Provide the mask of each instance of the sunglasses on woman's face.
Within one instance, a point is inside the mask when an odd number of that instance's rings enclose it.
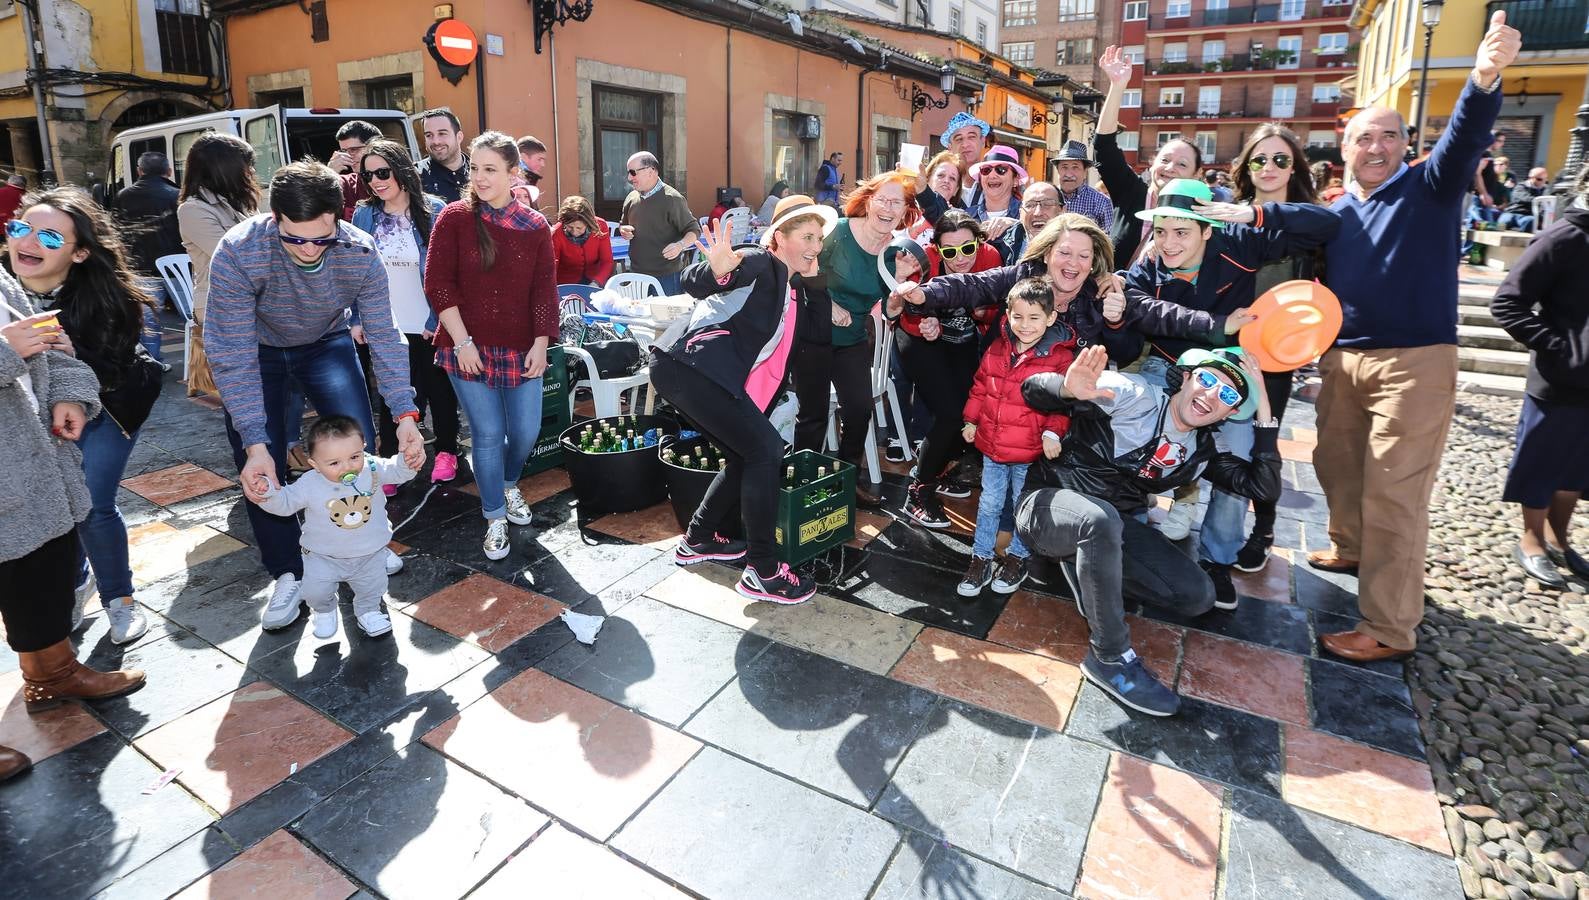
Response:
[[[389,167],[381,167],[374,169],[365,169],[360,172],[360,176],[366,184],[375,179],[386,181],[393,177],[393,169]]]
[[[13,240],[19,240],[31,233],[36,233],[37,239],[40,246],[48,250],[59,250],[68,242],[61,233],[52,229],[36,229],[25,221],[14,219],[6,223],[6,235]]]
[[[989,165],[984,167],[983,171],[991,173],[1000,176],[1008,175],[1013,171],[1011,167],[1005,164],[1000,163]]]
[[[324,248],[333,246],[339,242],[340,238],[336,236],[332,236],[320,238],[307,238],[288,235],[279,233],[279,238],[283,243],[296,246],[311,245]]]
[[[1216,375],[1207,370],[1198,370],[1195,374],[1196,383],[1204,389],[1219,388],[1217,396],[1220,402],[1230,408],[1235,408],[1241,403],[1240,393],[1234,388],[1221,382]]]
[[[968,242],[958,245],[939,245],[939,251],[944,260],[954,260],[961,256],[974,256],[981,241],[974,239]]]
[[[1293,158],[1288,154],[1281,152],[1275,154],[1271,157],[1264,154],[1257,154],[1250,158],[1248,165],[1252,171],[1260,171],[1272,159],[1276,167],[1282,170],[1289,169]]]

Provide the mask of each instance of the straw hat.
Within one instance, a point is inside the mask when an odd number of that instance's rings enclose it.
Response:
[[[761,245],[770,246],[772,235],[784,224],[791,219],[801,216],[814,215],[821,217],[823,223],[822,233],[825,238],[835,227],[839,218],[836,210],[829,206],[817,203],[812,197],[802,194],[795,194],[783,198],[775,205],[772,222],[761,237]]]

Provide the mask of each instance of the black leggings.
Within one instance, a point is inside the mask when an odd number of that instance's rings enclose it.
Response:
[[[747,561],[765,575],[771,575],[776,565],[775,527],[777,514],[779,466],[783,457],[784,443],[764,413],[746,396],[735,397],[707,376],[663,353],[653,353],[650,369],[651,381],[658,393],[690,420],[722,451],[728,463],[714,478],[692,518],[686,535],[693,541],[703,539],[720,529],[725,518],[738,506],[748,544]]]
[[[916,482],[934,485],[952,460],[959,458],[966,446],[961,436],[965,407],[980,359],[979,346],[975,341],[963,344],[929,341],[901,330],[896,333],[902,368],[933,415],[933,423],[923,441],[918,462]]]
[[[422,417],[429,405],[435,439],[434,451],[457,454],[460,423],[457,399],[451,383],[445,372],[434,363],[435,350],[432,342],[420,334],[406,334],[411,382],[415,390],[414,404]],[[381,456],[391,456],[397,452],[396,424],[378,389],[367,345],[359,344],[358,350],[379,434],[378,451]]]
[[[833,386],[838,398],[840,425],[838,457],[861,468],[867,430],[871,427],[872,407],[872,342],[868,340],[855,345],[844,347],[808,342],[797,343],[791,362],[799,406],[794,445],[797,450],[821,451],[829,418],[829,384]]]
[[[1265,372],[1263,376],[1266,391],[1274,421],[1279,423],[1288,404],[1291,394],[1294,372]],[[1275,502],[1253,501],[1254,525],[1253,534],[1264,536],[1272,536],[1277,516],[1277,506]]]
[[[19,558],[0,563],[0,620],[4,621],[7,642],[13,651],[19,653],[39,651],[65,640],[70,632],[78,569],[79,539],[75,528]]]

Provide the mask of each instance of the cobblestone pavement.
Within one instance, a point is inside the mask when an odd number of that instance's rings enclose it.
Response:
[[[1461,612],[1462,594],[1489,595],[1471,571],[1494,559],[1497,590],[1518,591],[1500,550],[1472,553],[1442,543],[1429,650],[1418,658],[1419,694],[1411,693],[1401,664],[1353,666],[1317,657],[1316,634],[1351,624],[1355,583],[1291,565],[1299,551],[1324,546],[1324,503],[1308,460],[1316,438],[1307,401],[1288,412],[1278,554],[1264,573],[1240,577],[1238,610],[1177,622],[1150,608],[1131,622],[1138,651],[1188,698],[1181,717],[1164,721],[1127,714],[1079,677],[1086,628],[1060,586],[1041,576],[1013,596],[963,601],[952,591],[967,553],[973,501],[950,501],[957,528],[935,534],[868,512],[835,582],[803,607],[749,604],[732,592],[732,569],[679,570],[664,556],[678,530],[668,507],[582,520],[559,469],[523,482],[536,514],[503,562],[483,560],[478,506],[465,480],[437,490],[397,540],[407,568],[391,580],[392,637],[365,640],[348,614],[340,637],[318,643],[299,625],[267,635],[257,625],[269,586],[253,550],[217,409],[172,387],[145,428],[123,491],[139,591],[154,625],[140,642],[117,649],[94,614],[78,637],[85,660],[146,668],[150,684],[132,696],[30,718],[22,711],[16,659],[0,648],[0,740],[39,760],[33,772],[0,786],[0,881],[14,897],[277,896],[856,898],[951,897],[1438,898],[1459,896],[1464,876],[1540,878],[1535,861],[1564,871],[1583,836],[1581,770],[1567,771],[1583,711],[1582,639],[1550,597],[1533,592],[1543,623],[1513,600],[1472,600],[1491,626]],[[1506,529],[1507,515],[1473,516],[1494,490],[1512,420],[1498,412],[1469,427],[1467,398],[1453,453],[1488,454],[1460,496],[1443,484],[1444,534]],[[557,615],[564,609],[609,616],[593,648],[576,643]],[[1479,835],[1443,822],[1437,786],[1470,812]],[[426,495],[424,476],[394,497],[397,521]],[[886,491],[898,508],[904,479],[893,474]],[[1479,718],[1478,678],[1495,717]],[[1437,760],[1431,771],[1414,702]]]
[[[1499,500],[1510,456],[1520,400],[1461,394],[1432,510],[1427,615],[1413,669],[1413,690],[1448,836],[1457,854],[1462,887],[1469,898],[1589,898],[1589,723],[1589,601],[1583,584],[1574,582],[1566,592],[1545,588],[1527,579],[1510,557],[1521,524],[1517,507]],[[1576,530],[1578,547],[1589,546],[1589,529]]]

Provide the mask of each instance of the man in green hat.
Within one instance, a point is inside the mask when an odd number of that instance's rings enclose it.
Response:
[[[1152,223],[1152,236],[1127,274],[1128,304],[1130,291],[1206,313],[1206,331],[1191,330],[1176,334],[1148,334],[1149,357],[1142,363],[1142,374],[1172,390],[1179,386],[1166,381],[1172,365],[1190,351],[1208,351],[1231,344],[1231,336],[1254,318],[1247,311],[1257,297],[1256,273],[1266,262],[1313,250],[1336,235],[1341,219],[1331,210],[1311,204],[1269,203],[1251,205],[1216,202],[1207,183],[1193,179],[1175,179],[1158,192],[1157,205],[1136,215]],[[1234,608],[1237,599],[1229,571],[1249,542],[1245,521],[1248,499],[1216,488],[1207,507],[1199,542],[1199,559],[1215,584],[1219,608]],[[1189,533],[1199,492],[1195,481],[1180,493],[1160,529],[1173,540],[1183,539]],[[1221,436],[1238,456],[1250,453],[1253,439],[1251,423],[1232,419],[1221,428]],[[1267,386],[1271,404],[1280,410],[1289,391],[1289,376],[1280,376]],[[1272,540],[1273,523],[1255,536],[1261,561]]]

